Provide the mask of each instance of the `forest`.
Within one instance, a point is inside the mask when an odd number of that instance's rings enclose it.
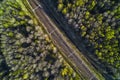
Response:
[[[120,77],[120,0],[58,0],[56,1],[57,5],[57,8],[58,12],[59,12],[67,19],[68,23],[68,24],[73,25],[74,30],[79,33],[79,35],[82,39],[83,40],[87,50],[89,50],[91,53],[92,54],[96,55],[98,57],[96,57],[103,65],[108,66],[110,67],[115,79],[120,78],[119,75]]]
[[[80,80],[80,77],[70,66],[63,58],[61,55],[61,53],[55,46],[44,29],[42,25],[38,22],[34,15],[28,12],[26,8],[22,2],[22,0],[0,0],[0,80]]]

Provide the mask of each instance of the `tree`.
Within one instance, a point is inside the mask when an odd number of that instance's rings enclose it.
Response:
[[[64,5],[63,4],[59,4],[58,6],[58,10],[61,11],[62,10]]]

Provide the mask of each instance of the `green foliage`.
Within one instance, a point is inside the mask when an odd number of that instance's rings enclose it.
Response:
[[[61,73],[64,78],[67,76],[69,76],[68,79],[71,80],[80,80],[80,79],[79,75],[74,72],[72,68],[68,67],[65,67],[65,68],[61,70]],[[69,66],[67,63],[66,66]],[[71,76],[72,76],[72,77],[71,78]]]
[[[73,73],[74,73],[72,69],[69,65],[66,65],[66,63],[61,56],[59,51],[57,51],[57,48],[53,45],[51,40],[50,40],[48,35],[45,32],[41,25],[38,25],[38,21],[32,16],[31,17],[30,13],[24,11],[23,7],[21,7],[20,3],[16,2],[16,0],[7,0],[5,1],[0,3],[0,46],[0,80],[43,80],[56,80],[66,79],[66,77],[73,78]],[[67,77],[62,76],[61,71],[65,69],[70,70],[72,71],[65,74],[66,76]],[[63,13],[66,13],[66,11],[63,11]]]
[[[29,76],[27,72],[26,74],[23,75],[23,79],[28,79]]]
[[[63,4],[59,4],[58,6],[58,10],[62,10],[64,5]]]
[[[64,8],[62,11],[63,14],[65,15],[67,12],[67,8]]]
[[[84,1],[82,0],[76,0],[76,4],[75,2],[76,6],[83,6],[84,5]]]
[[[112,70],[115,75],[118,70],[119,72],[120,68],[120,45],[119,47],[120,41],[120,27],[119,29],[120,23],[120,1],[118,0],[112,1],[114,0],[71,0],[73,1],[67,0],[63,0],[64,6],[67,10],[67,12],[65,9],[65,14],[69,15],[71,16],[67,17],[68,21],[72,20],[71,23],[73,26],[74,24],[74,29],[80,33],[80,37],[82,37],[85,45],[88,49],[86,49],[93,53],[94,52],[93,56],[94,55],[96,55],[100,62],[107,64],[104,66],[109,67],[110,65],[111,69],[111,72]],[[69,9],[67,3],[70,3],[71,5],[71,7]],[[115,73],[114,70],[115,69],[117,70]],[[75,26],[78,25],[77,27]],[[59,0],[58,1],[59,3]]]
[[[115,34],[114,30],[111,30],[107,32],[106,35],[106,39],[109,40],[113,38],[114,38],[114,34]]]

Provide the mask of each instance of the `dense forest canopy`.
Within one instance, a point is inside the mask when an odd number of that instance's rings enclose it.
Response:
[[[110,66],[115,69],[118,74],[120,74],[120,0],[58,0],[57,3],[58,4],[57,7],[58,11],[63,14],[68,21],[69,24],[73,25],[75,30],[78,32],[79,32],[80,38],[81,36],[84,41],[85,45],[86,45],[88,50],[89,50],[97,56],[100,61],[106,65]]]
[[[73,70],[63,59],[58,50],[53,44],[48,35],[43,28],[43,26],[36,20],[35,16],[30,14],[22,3],[23,0],[4,0],[0,2],[0,80],[62,80],[66,79],[73,80],[80,80],[80,78],[77,73],[73,71]]]

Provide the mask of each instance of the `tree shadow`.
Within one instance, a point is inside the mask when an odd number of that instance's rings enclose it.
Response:
[[[76,32],[73,27],[73,25],[69,24],[67,19],[66,19],[64,15],[57,11],[56,7],[57,7],[55,3],[50,0],[45,0],[43,1],[39,1],[41,2],[44,9],[44,10],[51,19],[57,26],[60,30],[64,32],[65,34],[71,41],[79,50],[90,62],[96,69],[97,70],[108,80],[112,79],[113,72],[111,71],[111,67],[105,65],[106,63],[101,62],[97,57],[96,53],[95,55],[94,52],[94,46],[91,46],[87,45],[85,41],[88,41],[89,44],[89,40],[81,37],[79,32]]]

